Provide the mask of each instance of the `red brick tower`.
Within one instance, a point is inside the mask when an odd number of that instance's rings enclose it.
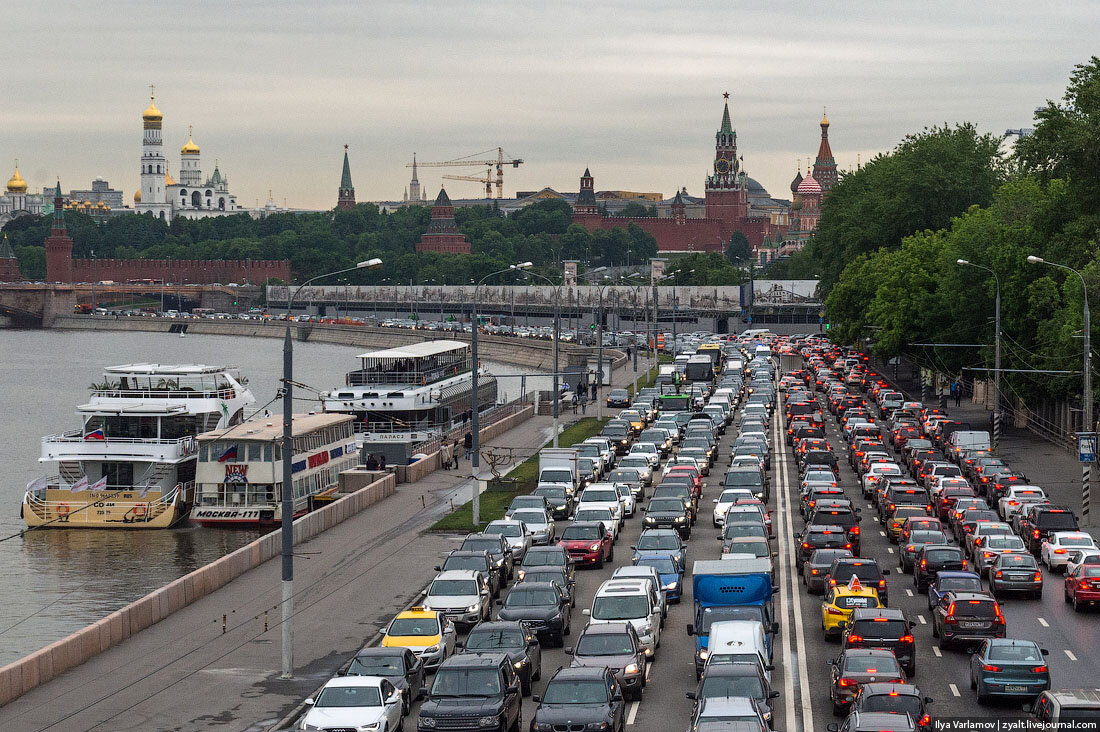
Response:
[[[454,253],[469,254],[471,250],[471,245],[462,234],[458,232],[454,214],[455,209],[445,191],[442,187],[433,205],[428,231],[422,235],[421,239],[416,246],[416,251],[431,251],[445,253]]]
[[[742,222],[747,218],[748,210],[747,190],[741,183],[736,137],[736,133],[732,128],[728,106],[729,93],[724,93],[725,103],[720,127],[716,134],[715,160],[713,166],[714,173],[708,176],[705,183],[705,202],[706,218],[717,219],[736,224]]]
[[[337,208],[341,210],[351,210],[356,205],[354,188],[352,184],[348,154],[348,146],[345,143],[342,176],[338,196]]]
[[[73,265],[72,256],[73,240],[67,235],[64,218],[64,204],[59,181],[55,190],[54,204],[54,216],[49,238],[45,239],[46,261],[46,281],[53,283],[71,283],[73,279]]]
[[[827,195],[830,190],[838,181],[838,175],[836,162],[831,151],[828,135],[829,122],[823,110],[823,116],[820,123],[821,131],[821,140],[818,153],[813,168],[812,177],[817,181],[821,188],[823,196]]]
[[[16,258],[5,233],[0,241],[0,282],[23,282],[24,279],[20,272],[18,259]]]
[[[573,209],[575,215],[599,215],[598,204],[594,194],[594,180],[587,166],[580,180],[580,190]]]
[[[678,190],[670,207],[671,218],[680,223],[686,223],[686,205],[682,198],[681,192]]]

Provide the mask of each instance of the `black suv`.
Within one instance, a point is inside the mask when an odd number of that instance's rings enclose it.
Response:
[[[817,549],[852,549],[851,543],[843,527],[835,525],[807,525],[800,534],[796,533],[795,537],[798,541],[798,546],[796,550],[796,570],[801,572],[803,563],[810,558]]]
[[[541,696],[534,696],[533,700],[539,703],[532,721],[531,730],[551,729],[556,730],[591,729],[622,730],[625,724],[625,703],[622,691],[612,672],[607,667],[572,667],[559,669],[550,680]]]
[[[521,728],[521,682],[514,669],[513,663],[506,654],[465,655],[459,654],[449,658],[439,667],[425,701],[418,712],[417,730],[432,730],[445,725],[448,730],[490,730],[502,732],[513,732]]]
[[[871,587],[876,589],[880,600],[884,606],[888,604],[888,590],[885,576],[889,575],[890,570],[882,570],[875,560],[856,557],[843,557],[834,560],[826,575],[825,587],[847,585],[853,575],[858,577],[861,584],[865,587]]]
[[[892,608],[870,609],[855,609],[845,627],[842,642],[844,648],[866,648],[891,650],[910,679],[916,672],[915,643],[911,624],[907,616],[900,609]]]
[[[438,572],[453,570],[474,570],[479,571],[487,578],[492,596],[497,597],[502,587],[500,583],[500,574],[496,571],[492,557],[488,552],[483,550],[473,551],[453,550],[447,556],[443,564],[433,567]]]
[[[853,553],[858,555],[860,551],[860,513],[850,505],[845,505],[838,503],[824,505],[820,502],[814,508],[807,520],[807,525],[822,526],[839,526],[843,528]]]
[[[495,653],[504,653],[508,656],[521,680],[523,696],[531,695],[532,682],[541,679],[541,648],[534,634],[523,623],[516,621],[481,622],[471,630],[462,647],[466,653],[474,654]]]
[[[924,545],[919,550],[914,558],[913,573],[915,592],[925,593],[929,583],[939,571],[968,571],[968,562],[961,547],[953,545]]]
[[[912,684],[881,683],[875,682],[861,685],[852,704],[851,713],[888,713],[898,715],[907,715],[916,722],[917,732],[925,732],[932,729],[932,721],[926,705],[933,703],[933,699],[922,695],[918,687]]]
[[[502,602],[503,606],[497,615],[500,620],[522,621],[527,627],[538,635],[548,639],[555,647],[563,647],[564,637],[570,635],[570,607],[569,600],[557,584],[550,582],[531,582],[523,581],[514,586]]]
[[[1032,554],[1038,556],[1043,542],[1047,539],[1050,533],[1058,531],[1077,531],[1079,527],[1076,517],[1072,511],[1064,507],[1051,505],[1040,509],[1035,509],[1029,514],[1029,518],[1022,534],[1027,547]]]
[[[957,592],[953,591],[943,594],[933,611],[933,637],[938,638],[941,649],[957,643],[977,643],[987,638],[1006,638],[1006,624],[998,603],[994,598],[983,592]]]
[[[495,534],[470,533],[465,537],[459,551],[485,551],[489,553],[493,561],[493,567],[498,576],[497,587],[504,587],[512,577],[514,561],[512,551],[505,537]]]

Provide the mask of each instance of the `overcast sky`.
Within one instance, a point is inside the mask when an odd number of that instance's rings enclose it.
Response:
[[[335,0],[252,0],[169,2],[106,0],[100,2],[12,3],[4,7],[0,44],[5,63],[0,82],[0,180],[5,180],[16,157],[33,192],[61,177],[63,189],[84,188],[99,174],[130,196],[138,186],[142,112],[148,103],[148,84],[156,84],[170,170],[179,171],[179,149],[193,123],[206,174],[217,160],[243,206],[266,200],[269,188],[280,206],[328,208],[335,204],[344,143],[349,144],[357,200],[400,199],[414,150],[422,162],[454,159],[498,147],[527,163],[505,172],[505,194],[547,186],[574,192],[585,165],[591,166],[597,189],[702,193],[726,90],[746,169],[776,196],[787,196],[798,158],[812,158],[818,148],[821,108],[828,107],[832,148],[842,169],[892,147],[905,133],[943,122],[973,121],[988,132],[1029,126],[1035,106],[1061,96],[1073,66],[1099,51],[1100,11],[1095,0],[906,2],[570,1],[347,2]],[[426,194],[434,198],[444,170],[424,168],[419,175]],[[449,181],[451,197],[474,197],[480,184]]]

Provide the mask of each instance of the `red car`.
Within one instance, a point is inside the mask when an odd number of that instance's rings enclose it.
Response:
[[[563,548],[576,565],[588,564],[593,565],[597,568],[602,568],[607,561],[614,561],[614,552],[611,534],[602,522],[576,522],[565,528],[557,544]]]
[[[665,477],[678,474],[687,474],[691,476],[693,483],[693,492],[696,498],[700,498],[702,490],[702,478],[700,472],[695,468],[690,465],[674,465],[665,472]]]
[[[1079,566],[1066,576],[1064,583],[1064,597],[1067,602],[1072,602],[1075,611],[1080,611],[1083,604],[1094,605],[1100,601],[1100,565],[1083,564]]]

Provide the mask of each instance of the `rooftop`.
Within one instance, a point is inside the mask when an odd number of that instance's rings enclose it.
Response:
[[[435,340],[416,343],[398,347],[376,351],[361,353],[357,358],[376,358],[389,359],[418,358],[470,348],[469,344],[463,342],[450,340]]]
[[[112,374],[126,374],[171,375],[175,376],[190,375],[217,374],[236,369],[236,366],[212,366],[201,364],[161,365],[163,364],[139,363],[106,367],[104,372]]]
[[[199,435],[198,440],[203,441],[226,440],[243,440],[270,441],[282,436],[283,428],[281,419],[272,418],[269,422],[244,422],[226,430],[216,430]],[[295,414],[292,419],[292,431],[295,436],[305,434],[331,426],[353,421],[352,415],[324,413]]]

